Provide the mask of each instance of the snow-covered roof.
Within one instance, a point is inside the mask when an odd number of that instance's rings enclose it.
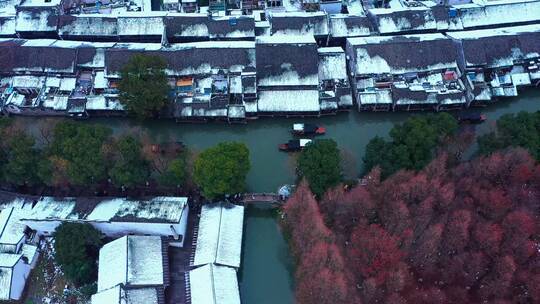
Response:
[[[348,53],[355,65],[352,72],[356,74],[402,74],[412,72],[417,72],[453,68],[457,68],[457,63],[459,44],[441,34],[423,34],[421,35],[387,36],[381,36],[350,38],[347,39],[347,51],[353,53]]]
[[[66,110],[68,105],[69,96],[65,95],[55,95],[50,98],[48,98],[43,101],[43,107],[47,108],[51,108],[54,110],[60,111],[62,110]]]
[[[48,220],[77,220],[91,222],[142,222],[179,223],[187,205],[187,198],[183,197],[157,197],[147,200],[134,200],[123,198],[104,199],[96,198],[83,198],[85,199],[66,198],[40,197],[35,199],[25,198],[19,198],[3,201],[0,207],[3,211],[10,207],[14,207],[12,217],[16,215],[16,218],[26,222]],[[17,228],[18,240],[24,229],[24,224]]]
[[[24,238],[25,225],[19,221],[23,214],[28,211],[28,207],[22,205],[23,200],[16,200],[8,204],[0,207],[2,209],[0,212],[0,216],[2,223],[0,235],[0,243],[3,247],[6,246],[12,246],[17,244]]]
[[[75,89],[77,79],[74,77],[71,77],[67,78],[62,78],[60,83],[60,87],[59,90],[62,91],[71,91]]]
[[[359,93],[360,97],[359,103],[362,105],[367,105],[384,104],[389,105],[393,103],[392,95],[390,90],[377,90],[373,91],[368,91]]]
[[[256,44],[277,44],[275,45],[284,44],[311,44],[316,43],[314,37],[311,35],[286,35],[288,36],[281,35],[276,36],[258,36],[256,39]]]
[[[12,94],[10,94],[5,103],[7,105],[13,105],[19,107],[27,106],[31,107],[35,107],[36,105],[35,98],[31,103],[31,105],[27,105],[26,99],[24,95],[16,92],[12,92]]]
[[[540,1],[536,0],[500,0],[496,1],[486,1],[483,3],[479,3],[459,5],[454,5],[454,7],[458,9],[459,14],[458,14],[463,28],[472,28],[486,26],[492,26],[506,24],[515,24],[529,22],[538,20],[538,13],[540,10]]]
[[[21,259],[23,255],[21,254],[1,253],[0,254],[0,267],[4,268],[10,268],[14,267],[17,262]]]
[[[114,99],[108,99],[102,95],[94,95],[92,96],[87,96],[86,109],[86,110],[103,111],[123,111],[124,109],[123,105],[121,104],[119,100]]]
[[[424,104],[437,104],[438,102],[436,98],[436,93],[429,93],[424,90],[412,90],[406,87],[404,88],[392,87],[392,97],[396,105]]]
[[[76,211],[76,201],[74,198],[70,198],[58,199],[50,197],[41,197],[36,201],[31,202],[34,206],[30,208],[30,209],[23,213],[22,219],[39,220],[66,219],[78,219],[79,216]]]
[[[261,37],[257,37],[256,50],[257,74],[257,86],[318,86],[318,60],[317,45],[314,40],[313,36],[306,36],[295,37],[281,36]]]
[[[16,254],[0,253],[0,300],[11,300],[10,296],[11,292],[12,278],[13,269],[17,263],[18,263],[22,256],[22,254]]]
[[[16,24],[16,20],[15,16],[9,16],[4,15],[0,16],[0,36],[14,36],[16,32],[15,33]]]
[[[253,16],[222,16],[209,18],[207,14],[199,13],[168,13],[164,20],[166,30],[166,34],[169,39],[173,38],[185,38],[189,39],[193,38],[198,39],[204,38],[219,39],[230,39],[251,38],[255,38],[255,22]]]
[[[78,48],[77,61],[77,65],[81,67],[94,68],[105,68],[105,48],[109,48],[114,46],[114,43],[85,43]]]
[[[465,104],[466,102],[465,94],[463,92],[455,90],[450,90],[446,92],[439,92],[436,96],[437,101],[440,105],[459,104]]]
[[[138,288],[134,289],[129,289],[125,290],[127,304],[160,304],[159,300],[158,293],[156,288]]]
[[[23,1],[21,0],[2,0],[1,3],[2,4],[0,7],[0,14],[6,15],[9,14],[15,14],[15,7],[21,3]]]
[[[179,222],[184,212],[187,201],[187,197],[156,197],[149,200],[131,200],[123,198],[111,199],[100,201],[95,207],[84,219],[94,221],[153,221],[157,222],[159,221],[175,223]]]
[[[255,19],[251,16],[224,16],[222,17],[215,17],[207,21],[209,36],[212,39],[253,39],[255,36]]]
[[[344,52],[342,48],[338,47],[331,47],[327,48],[318,48],[319,56],[319,61],[318,70],[319,80],[338,79],[348,79],[346,68],[346,57]]]
[[[166,73],[173,75],[188,75],[209,74],[220,69],[236,72],[240,72],[246,67],[255,67],[255,43],[252,41],[209,41],[204,42],[173,44],[166,48],[162,47],[160,44],[138,43],[131,43],[127,44],[117,43],[114,48],[106,50],[106,69],[107,75],[112,75],[119,72],[125,63],[129,60],[132,55],[144,52],[150,55],[154,55],[162,57],[167,63]]]
[[[160,236],[127,236],[128,242],[127,247],[127,256],[128,260],[127,266],[128,270],[127,277],[127,283],[133,286],[142,285],[146,286],[151,285],[162,285],[164,280],[162,244]]]
[[[143,286],[158,286],[163,284],[163,259],[161,238],[158,236],[142,236],[128,235],[104,245],[99,254],[98,287],[98,291],[103,291],[121,284],[132,287]]]
[[[9,207],[0,211],[0,243],[4,243],[3,240],[4,232],[9,223],[10,218],[13,212],[13,207]]]
[[[281,73],[274,75],[261,75],[258,79],[258,86],[307,86],[314,85],[318,84],[318,78],[317,74],[311,74],[303,76],[296,70],[297,66],[293,63],[284,62],[280,65]],[[316,69],[316,66],[312,67]]]
[[[60,83],[61,79],[60,77],[48,76],[46,79],[45,86],[48,87],[52,87],[56,88],[60,87]]]
[[[339,47],[324,47],[318,48],[318,52],[319,54],[323,54],[330,53],[330,54],[337,53],[344,53],[344,49],[338,46]]]
[[[97,289],[100,292],[116,286],[120,284],[127,284],[128,266],[128,238],[126,236],[106,244],[100,249],[99,256],[98,284]]]
[[[226,203],[218,203],[216,204],[207,204],[202,207],[195,253],[193,265],[197,266],[212,263],[234,267],[240,267],[241,250],[243,227],[244,207]]]
[[[56,6],[60,4],[61,2],[61,0],[23,0],[20,5],[20,6],[25,7],[45,7]]]
[[[316,113],[320,111],[319,96],[318,90],[266,90],[258,92],[258,110],[261,112],[312,112]]]
[[[186,75],[209,74],[218,70],[227,70],[240,73],[245,67],[255,68],[255,41],[212,41],[172,44],[167,48],[158,43],[92,43],[76,41],[45,39],[34,39],[30,40],[18,39],[2,39],[0,43],[0,52],[2,56],[0,63],[0,72],[9,73],[18,72],[75,73],[75,66],[93,68],[106,68],[107,76],[115,76],[130,58],[135,54],[146,52],[151,55],[156,55],[165,59],[168,67],[166,72],[175,75]]]
[[[16,27],[16,31],[19,32],[56,32],[57,26],[58,15],[55,9],[51,7],[37,7],[17,6]]]
[[[324,12],[320,11],[314,12],[308,12],[303,11],[299,12],[270,12],[269,19],[270,19],[271,31],[272,35],[285,35],[290,36],[307,35],[324,36],[329,34],[328,26],[328,15]]]
[[[51,46],[57,40],[51,39],[32,39],[28,40],[23,40],[22,39],[23,43],[22,45],[25,47],[42,47]]]
[[[330,33],[331,36],[336,38],[343,37],[369,36],[373,28],[372,24],[369,19],[366,15],[339,14],[330,15],[329,19]]]
[[[78,37],[76,36],[89,37],[93,36],[102,37],[113,37],[118,35],[118,30],[117,19],[116,17],[98,14],[92,15],[61,15],[59,18],[59,22],[58,35],[63,36]]]
[[[18,72],[63,73],[73,73],[77,56],[76,48],[69,48],[53,46],[55,40],[47,39],[35,39],[31,40],[17,39],[10,39],[12,40],[0,42],[0,52],[3,56],[0,62],[0,71],[5,72]]]
[[[245,118],[245,107],[242,105],[229,105],[228,110],[228,117],[233,118]]]
[[[22,245],[20,253],[26,258],[29,264],[31,264],[38,252],[38,247],[34,245],[26,244],[26,243]]]
[[[44,77],[34,76],[29,75],[26,75],[22,76],[14,76],[12,80],[12,86],[15,88],[33,88],[38,89],[42,87],[45,79]]]
[[[485,66],[492,67],[509,66],[513,65],[515,60],[534,58],[540,57],[540,25],[527,25],[525,26],[508,27],[499,29],[490,29],[469,31],[455,32],[448,33],[448,36],[461,41],[465,61],[468,66]]]
[[[194,269],[189,272],[189,277],[191,296],[191,303],[198,304],[240,304],[240,299],[237,275],[235,269],[229,267],[210,264],[208,264],[201,267]]]
[[[403,7],[405,8],[391,9],[386,9],[382,8],[370,9],[369,13],[377,28],[379,33],[383,34],[403,32],[437,30],[437,24],[431,10],[426,7]]]
[[[125,300],[123,299],[124,293],[124,292],[120,286],[121,285],[117,285],[117,286],[104,290],[92,295],[91,298],[91,304],[126,304]]]
[[[12,274],[13,270],[10,268],[6,268],[2,267],[1,269],[0,267],[0,300],[11,300],[10,294],[11,292],[11,284]]]
[[[164,24],[162,15],[152,16],[148,16],[146,11],[145,15],[137,14],[128,14],[119,16],[117,21],[118,27],[118,36],[145,36],[149,35],[160,36],[164,33]]]
[[[202,38],[209,37],[208,21],[209,19],[207,14],[197,13],[170,13],[165,17],[164,21],[166,28],[166,33],[168,38],[183,38],[181,37],[198,38],[196,37]]]
[[[107,78],[106,80],[104,71],[97,71],[95,76],[94,79],[94,88],[97,89],[104,89],[108,87]]]

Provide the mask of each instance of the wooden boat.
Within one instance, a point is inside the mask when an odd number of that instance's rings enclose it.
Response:
[[[287,143],[281,144],[278,147],[280,151],[288,152],[301,151],[306,145],[312,141],[311,139],[292,139],[294,140],[289,140]]]
[[[461,123],[481,123],[485,121],[486,120],[486,116],[482,114],[476,113],[473,113],[469,114],[465,114],[461,115],[458,117],[458,121]]]
[[[326,131],[324,127],[312,124],[296,123],[297,124],[293,124],[292,134],[296,135],[320,135],[325,134]]]

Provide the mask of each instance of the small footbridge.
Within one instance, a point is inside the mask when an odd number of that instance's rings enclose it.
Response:
[[[245,204],[269,204],[280,205],[284,203],[284,198],[281,196],[275,193],[245,193],[240,196],[240,201]]]

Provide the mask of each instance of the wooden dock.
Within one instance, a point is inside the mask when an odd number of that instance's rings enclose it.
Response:
[[[278,194],[274,193],[244,193],[246,194],[242,194],[240,201],[245,204],[260,203],[280,204],[284,202],[283,201],[282,199]]]

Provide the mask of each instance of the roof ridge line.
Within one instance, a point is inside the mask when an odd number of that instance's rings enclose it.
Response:
[[[218,203],[219,211],[219,221],[217,239],[215,251],[215,259],[213,263],[217,263],[218,261],[218,256],[221,240],[222,222],[223,208],[223,203],[219,202],[221,203]]]

